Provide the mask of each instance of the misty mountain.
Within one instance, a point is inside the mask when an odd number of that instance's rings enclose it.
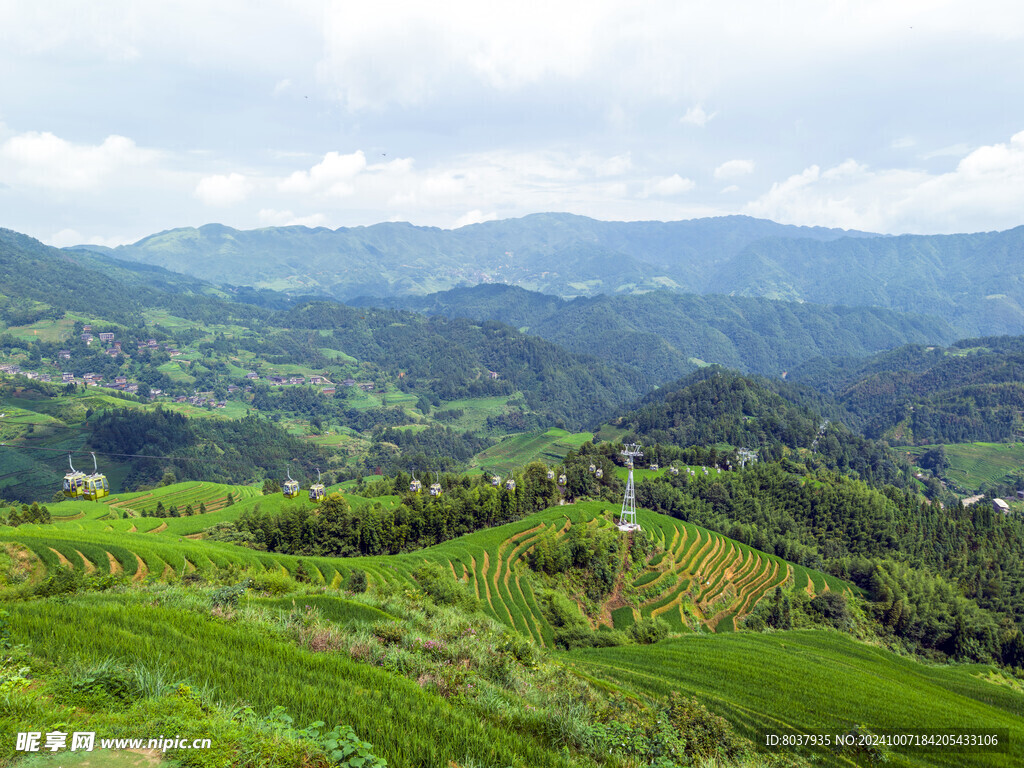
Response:
[[[395,222],[335,230],[294,226],[243,231],[217,224],[162,232],[106,252],[119,258],[153,264],[210,281],[301,292],[318,292],[343,301],[359,295],[382,296],[421,294],[481,283],[505,283],[569,297],[664,287],[704,292],[718,265],[725,264],[752,243],[767,238],[828,240],[865,235],[842,230],[791,226],[740,216],[669,222],[605,222],[568,214],[547,213],[447,230]]]

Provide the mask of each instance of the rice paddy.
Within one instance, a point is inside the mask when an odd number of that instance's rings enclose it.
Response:
[[[253,568],[272,573],[292,573],[301,558],[313,582],[337,588],[355,567],[365,571],[371,584],[415,584],[411,573],[426,561],[435,561],[473,591],[487,614],[542,646],[552,646],[554,630],[540,605],[524,558],[544,535],[562,535],[572,526],[609,527],[615,515],[606,503],[590,502],[554,507],[514,523],[485,530],[417,552],[389,557],[299,557],[258,551],[201,539],[201,531],[217,523],[231,519],[259,504],[266,512],[307,501],[285,499],[279,494],[263,497],[255,487],[188,482],[137,494],[121,494],[96,502],[65,502],[50,509],[56,524],[0,529],[0,540],[20,545],[48,569],[67,566],[88,574],[123,574],[134,580],[179,578],[191,573],[227,568]],[[638,618],[661,617],[676,631],[733,631],[762,597],[777,586],[798,583],[813,593],[828,589],[849,591],[851,587],[825,574],[813,573],[711,531],[641,509],[637,515],[646,535],[662,550],[633,582],[636,604],[626,607],[616,595],[602,611],[618,629],[626,628]],[[205,505],[207,513],[175,518],[140,517],[140,513],[153,509],[159,500],[166,508]],[[355,507],[370,501],[350,494],[349,501]],[[237,501],[227,507],[228,493]],[[377,500],[392,505],[398,499]]]

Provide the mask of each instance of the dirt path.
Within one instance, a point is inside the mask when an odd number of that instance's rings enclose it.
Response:
[[[471,562],[473,574],[473,583],[476,596],[478,600],[481,598],[479,585],[479,581],[476,577],[476,573],[478,573],[475,557],[471,555]]]
[[[57,550],[51,547],[49,549],[56,555],[60,564],[65,567],[73,570],[74,568],[73,564],[61,553]]]
[[[80,551],[76,549],[75,551],[81,559],[83,563],[86,575],[91,575],[95,573],[97,569],[95,565]]]
[[[164,522],[157,527],[145,532],[153,534],[157,534],[162,532],[168,528],[168,523]]]
[[[123,570],[121,565],[119,562],[111,552],[107,551],[106,553],[109,565],[109,571],[111,575],[119,575]]]
[[[606,624],[610,627],[614,627],[614,624],[611,613],[614,609],[631,605],[623,598],[622,594],[625,584],[625,563],[629,553],[635,532],[629,532],[629,544],[624,549],[622,561],[620,564],[619,572],[613,589],[609,597],[604,603],[599,614],[599,618],[598,623],[602,623]]]
[[[483,560],[483,580],[486,598],[494,616],[497,617],[497,613],[494,608],[493,602],[491,596],[488,580],[488,572],[490,567],[489,554],[485,549]]]
[[[137,563],[137,569],[132,579],[135,582],[141,582],[149,574],[148,567],[145,562],[137,553],[134,553]]]

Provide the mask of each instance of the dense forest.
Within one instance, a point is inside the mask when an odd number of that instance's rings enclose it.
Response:
[[[192,479],[245,484],[261,480],[266,476],[283,478],[288,470],[297,477],[313,477],[317,466],[326,467],[329,459],[314,446],[289,434],[269,420],[253,415],[240,419],[190,419],[159,407],[154,410],[114,409],[97,414],[93,420],[90,444],[92,449],[124,459],[131,467],[125,482],[129,486],[157,484],[170,471],[177,480]]]
[[[631,439],[640,442],[679,446],[726,444],[757,451],[762,460],[779,459],[793,451],[814,453],[814,460],[825,466],[852,473],[869,481],[907,486],[912,482],[909,466],[899,462],[887,445],[862,438],[838,421],[845,414],[818,393],[780,381],[747,377],[723,369],[707,368],[677,382],[667,385],[644,398],[637,407],[617,419],[614,425],[627,429]]]
[[[999,442],[1018,438],[1024,431],[1024,337],[993,337],[959,341],[947,348],[910,345],[865,359],[817,360],[793,372],[796,379],[836,398],[849,415],[851,423],[869,437],[884,438],[904,444],[924,444],[981,441]]]
[[[582,452],[571,452],[550,479],[548,466],[536,461],[496,484],[490,474],[445,474],[423,477],[425,487],[434,478],[442,488],[440,495],[431,496],[425,488],[415,493],[409,489],[415,475],[403,472],[366,483],[361,478],[355,490],[364,496],[374,497],[399,495],[402,501],[394,508],[377,503],[354,510],[341,494],[332,495],[314,511],[299,503],[279,513],[253,511],[242,515],[233,523],[220,524],[210,533],[216,538],[267,551],[291,554],[343,556],[393,554],[431,546],[482,528],[503,524],[558,503],[559,499],[591,498],[618,499],[623,487],[614,472],[610,445],[600,450],[588,445]],[[588,470],[591,463],[604,469],[602,479]],[[568,478],[562,487],[555,480],[563,473]]]
[[[863,356],[906,343],[945,343],[956,337],[947,323],[935,317],[903,315],[885,309],[838,307],[751,297],[687,294],[665,290],[636,294],[604,295],[570,301],[508,285],[480,285],[417,297],[398,297],[387,300],[392,305],[444,316],[500,321],[547,339],[573,352],[591,354],[634,367],[651,387],[694,371],[701,362],[718,364],[744,372],[777,376],[817,356]]]

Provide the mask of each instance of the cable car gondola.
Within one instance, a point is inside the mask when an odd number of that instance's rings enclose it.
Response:
[[[514,491],[516,487],[515,481],[511,476],[505,481],[504,488],[509,491]]]
[[[501,482],[501,478],[497,475],[493,475],[490,479],[491,486],[498,487]]]
[[[286,498],[294,498],[298,496],[300,491],[300,483],[290,478],[290,471],[288,471],[288,480],[284,483],[283,494]]]
[[[566,486],[567,478],[565,474],[560,474],[558,478],[558,485],[562,486]]]
[[[413,478],[409,486],[409,491],[412,493],[419,493],[422,489],[422,482],[413,476]]]
[[[325,488],[321,481],[321,474],[319,469],[317,467],[318,477],[318,481],[309,488],[309,499],[314,502],[319,502],[325,497]]]
[[[599,468],[597,468],[595,472],[595,476],[598,480],[599,479],[603,478],[603,469]]]
[[[596,473],[596,465],[592,463],[589,466],[589,472],[592,474]]]
[[[63,493],[66,497],[73,498],[78,498],[84,495],[86,476],[83,472],[75,470],[71,462],[71,456],[69,452],[68,458],[71,471],[64,476],[63,483]]]
[[[92,455],[94,462],[94,473],[85,478],[84,487],[82,494],[86,499],[93,500],[97,500],[109,495],[109,484],[105,474],[99,473],[94,452]]]
[[[547,479],[549,480],[553,480],[555,476],[554,471],[550,469],[547,472]]]

